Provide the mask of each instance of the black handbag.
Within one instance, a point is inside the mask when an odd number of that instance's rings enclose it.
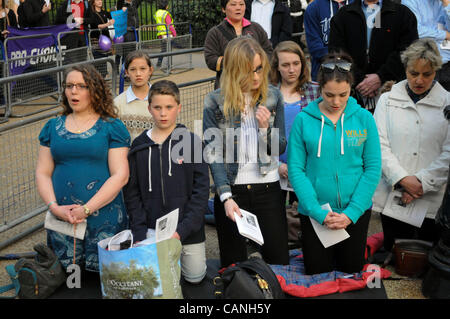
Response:
[[[0,293],[15,289],[15,296],[2,296],[1,298],[14,298],[18,296],[23,299],[44,299],[49,297],[59,287],[66,281],[66,276],[65,272],[56,256],[51,249],[43,244],[35,244],[34,249],[37,253],[34,259],[20,258],[15,265],[10,265],[6,266],[6,270],[10,277],[12,282],[10,285],[0,287]]]
[[[242,262],[237,263],[230,266],[219,271],[219,276],[214,278],[215,292],[216,299],[281,299],[285,297],[277,278],[269,265],[260,258],[254,257]]]

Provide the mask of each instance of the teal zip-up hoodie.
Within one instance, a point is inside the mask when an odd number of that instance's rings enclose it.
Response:
[[[371,207],[373,195],[381,176],[381,157],[380,144],[376,124],[371,113],[359,106],[354,98],[350,97],[343,113],[335,126],[320,110],[318,104],[324,99],[320,98],[312,102],[297,115],[292,127],[288,143],[288,168],[289,178],[299,201],[298,210],[301,214],[309,216],[322,224],[328,212],[322,209],[321,205],[329,203],[334,212],[345,213],[354,224],[364,212]]]

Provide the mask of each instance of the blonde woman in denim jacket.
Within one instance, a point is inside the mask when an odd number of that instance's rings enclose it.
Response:
[[[203,118],[203,126],[205,145],[205,155],[209,164],[216,189],[214,208],[222,266],[247,259],[248,253],[258,251],[266,262],[273,264],[288,264],[288,254],[287,224],[284,205],[282,205],[278,171],[278,157],[286,148],[283,101],[282,96],[278,89],[268,84],[268,73],[270,68],[266,54],[258,43],[253,38],[243,37],[230,41],[224,56],[224,68],[221,80],[221,89],[212,92],[206,97]],[[256,215],[264,238],[263,247],[251,241],[247,241],[239,234],[235,222],[235,213],[241,218],[240,208]]]

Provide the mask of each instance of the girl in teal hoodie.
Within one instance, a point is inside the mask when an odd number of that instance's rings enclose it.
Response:
[[[305,262],[305,270],[307,274],[312,274],[338,270],[349,273],[359,272],[364,265],[364,256],[368,225],[370,218],[371,199],[381,176],[381,156],[379,139],[375,122],[370,112],[360,107],[350,95],[353,78],[351,70],[352,62],[350,57],[342,54],[328,54],[321,65],[318,75],[318,80],[321,90],[321,97],[308,105],[296,118],[291,130],[288,145],[288,169],[292,185],[299,200],[298,210],[300,214],[302,231],[302,245]],[[345,229],[351,237],[335,245],[325,248],[317,237],[308,216],[330,229]],[[331,213],[320,206],[328,203],[331,207]]]

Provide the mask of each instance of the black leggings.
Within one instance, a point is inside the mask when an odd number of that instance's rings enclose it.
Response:
[[[231,187],[235,202],[239,207],[256,215],[259,223],[264,240],[264,244],[260,250],[264,260],[270,264],[288,264],[289,262],[287,225],[285,205],[282,205],[279,181],[271,183],[263,184],[237,185]],[[247,259],[247,246],[245,237],[241,236],[238,231],[235,222],[231,221],[225,214],[224,205],[216,194],[214,202],[214,212],[218,237],[221,263],[222,267],[226,267],[233,263]]]
[[[308,275],[329,272],[336,270],[348,273],[360,272],[365,264],[365,252],[368,228],[370,218],[371,214],[371,210],[367,210],[358,220],[355,224],[350,224],[346,229],[350,237],[343,241],[327,248],[324,247],[315,232],[309,217],[304,215],[300,214],[300,222],[302,234],[302,248],[304,256],[305,272]]]

